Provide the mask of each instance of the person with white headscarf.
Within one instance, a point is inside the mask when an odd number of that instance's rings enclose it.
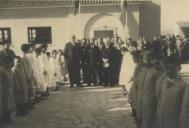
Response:
[[[123,58],[121,67],[120,78],[120,85],[122,85],[122,86],[127,88],[127,90],[129,90],[131,86],[131,83],[135,68],[136,65],[133,60],[131,53],[132,52],[137,49],[132,45],[130,44],[132,44],[132,40],[129,40],[129,43],[128,41],[126,45],[126,43],[122,45],[122,50]]]
[[[29,55],[30,45],[28,44],[23,44],[21,47],[22,52],[23,50],[23,55],[22,59],[23,63],[23,67],[28,83],[27,82],[28,87],[28,91],[29,95],[30,105],[29,105],[32,109],[33,107],[32,103],[35,97],[34,89],[35,89],[37,84],[35,79],[33,69],[31,65],[31,60],[30,62]]]
[[[49,80],[48,65],[48,60],[46,52],[47,50],[47,46],[48,48],[47,44],[44,44],[40,47],[42,52],[41,51],[40,60],[40,66],[39,64],[40,68],[42,77],[42,87],[43,95],[47,96],[49,95],[48,90],[49,84]]]
[[[56,60],[57,56],[57,52],[58,51],[54,50],[53,49],[52,54],[49,61],[50,65],[49,63],[49,76],[50,84],[50,88],[55,89],[56,89],[56,82],[58,81],[57,76],[58,75],[57,70],[58,64]]]

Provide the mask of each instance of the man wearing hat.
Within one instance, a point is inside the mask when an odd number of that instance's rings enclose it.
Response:
[[[75,83],[77,86],[81,86],[80,81],[80,63],[81,59],[80,54],[80,49],[79,44],[76,43],[76,39],[75,35],[72,35],[70,42],[67,43],[64,50],[64,53],[68,68],[68,72],[70,81],[70,87],[73,87]]]

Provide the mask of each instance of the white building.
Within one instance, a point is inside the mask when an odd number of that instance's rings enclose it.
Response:
[[[161,33],[164,34],[170,33],[174,34],[189,35],[189,14],[188,16],[189,9],[188,4],[189,6],[189,1],[187,0],[162,0],[161,3]]]
[[[153,2],[149,1],[140,1],[132,0],[128,1],[127,10],[127,18],[120,20],[121,10],[120,6],[121,0],[81,0],[81,11],[80,15],[73,16],[75,9],[73,0],[0,0],[0,42],[4,41],[11,42],[12,46],[16,53],[20,54],[21,52],[20,48],[21,44],[36,40],[40,43],[49,43],[49,49],[63,49],[66,42],[69,41],[71,35],[74,34],[79,38],[87,38],[98,37],[117,34],[123,38],[127,36],[136,39],[140,37],[145,37],[149,39],[160,34],[160,2],[158,1]],[[127,25],[124,25],[126,21]]]

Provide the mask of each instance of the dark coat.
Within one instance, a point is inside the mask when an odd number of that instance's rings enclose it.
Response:
[[[112,65],[113,61],[112,53],[113,47],[111,46],[108,48],[107,49],[104,45],[101,50],[101,58],[104,59],[102,58],[108,59],[109,65],[110,63],[110,67]]]
[[[146,67],[142,67],[141,72],[140,71],[139,76],[137,80],[139,82],[136,83],[137,97],[136,96],[137,100],[136,104],[137,112],[137,120],[140,121],[141,121],[142,117],[142,100],[143,94],[144,82],[147,72],[146,71]]]
[[[72,45],[74,44],[71,43],[67,43],[64,50],[64,54],[68,69],[69,76],[71,87],[74,84],[80,85],[80,68],[81,54],[81,50],[79,44]]]
[[[3,108],[2,110],[3,106],[3,89],[2,84],[0,79],[0,117],[4,116],[3,115]]]
[[[88,52],[89,47],[87,46],[82,46],[80,47],[81,57],[81,66],[86,65],[89,63],[89,50]]]
[[[0,83],[2,87],[2,94],[3,92],[1,99],[2,97],[2,103],[1,105],[3,106],[0,106],[0,109],[2,109],[3,113],[12,112],[14,111],[16,107],[15,104],[13,90],[13,77],[12,72],[7,70],[2,67],[0,67]]]
[[[29,87],[28,86],[28,82],[24,72],[22,60],[20,60],[19,64],[17,64],[16,68],[15,68],[13,77],[14,79],[14,92],[15,100],[16,104],[24,104],[29,102],[28,99],[29,99],[28,92]]]
[[[101,59],[100,49],[96,46],[92,47],[91,45],[88,51],[89,55],[89,63],[88,63],[90,67],[97,67],[98,65],[99,63],[100,65]]]
[[[112,61],[112,65],[116,68],[118,68],[120,70],[122,60],[123,56],[121,52],[121,49],[117,49],[116,47],[112,47],[112,54],[111,52],[112,58],[114,61]]]
[[[69,42],[70,43],[67,43],[64,50],[64,54],[67,64],[70,65],[70,64],[75,66],[80,65],[80,61],[81,57],[80,54],[81,56],[80,52],[81,54],[80,48],[78,44],[73,45],[73,44]]]
[[[140,66],[137,64],[135,68],[135,69],[132,80],[133,81],[132,86],[129,92],[128,96],[129,100],[131,103],[131,107],[136,110],[137,108],[137,92],[136,88],[138,83],[138,78],[141,71],[141,66]]]
[[[184,93],[183,98],[182,104],[180,117],[179,122],[179,128],[189,128],[189,85],[186,85],[186,88]]]
[[[115,47],[113,47],[112,50],[112,63],[111,68],[112,76],[112,80],[113,80],[115,84],[119,84],[119,79],[121,68],[123,57],[122,53],[121,52],[121,48]]]
[[[142,99],[142,121],[141,128],[154,128],[155,126],[156,112],[157,102],[155,93],[156,83],[158,79],[160,76],[160,72],[155,69],[156,68],[151,67],[146,69],[146,74],[144,82]]]
[[[166,72],[162,72],[156,83],[155,92],[156,90],[155,94],[156,92],[155,96],[156,94],[157,106],[160,106],[159,105],[160,99],[161,95],[160,97],[161,93],[161,87],[163,82],[167,77]],[[157,107],[157,108],[158,108],[159,107]]]
[[[186,84],[181,78],[179,78],[172,80],[168,79],[168,76],[167,78],[163,80],[162,85],[160,86],[161,88],[158,106],[157,111],[157,117],[158,127],[161,128],[179,128],[179,117],[180,115],[183,96],[184,91]]]

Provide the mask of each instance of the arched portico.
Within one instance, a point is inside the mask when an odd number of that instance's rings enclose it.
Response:
[[[121,22],[118,17],[110,13],[99,13],[101,14],[97,14],[90,18],[87,22],[84,28],[84,37],[87,38],[99,37],[101,34],[101,36],[118,34],[120,37],[124,38],[124,30]]]

